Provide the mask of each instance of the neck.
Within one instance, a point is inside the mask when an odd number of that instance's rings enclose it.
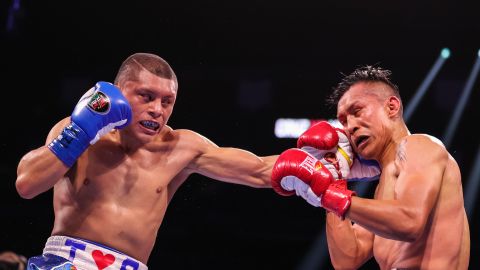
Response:
[[[392,132],[391,137],[386,143],[385,149],[378,160],[382,169],[386,165],[390,163],[395,159],[398,147],[398,146],[405,137],[411,134],[406,125],[403,121],[398,121],[393,124],[391,128]]]
[[[131,130],[127,128],[123,130],[116,130],[114,135],[116,139],[127,154],[132,154],[142,149],[147,149],[151,146],[153,146],[155,142],[157,142],[166,136],[170,129],[165,126],[161,130],[158,134],[149,137],[147,136],[140,137]]]

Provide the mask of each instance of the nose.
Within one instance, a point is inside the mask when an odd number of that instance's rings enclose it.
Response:
[[[354,118],[349,116],[348,118],[347,116],[347,120],[344,127],[350,134],[354,134],[359,128]]]
[[[148,112],[153,118],[157,118],[163,115],[163,107],[161,102],[160,100],[158,101],[152,101],[149,107],[149,111]]]

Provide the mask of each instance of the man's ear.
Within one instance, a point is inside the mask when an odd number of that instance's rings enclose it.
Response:
[[[401,102],[399,98],[395,96],[389,96],[386,103],[389,117],[393,117],[398,116],[401,112]]]

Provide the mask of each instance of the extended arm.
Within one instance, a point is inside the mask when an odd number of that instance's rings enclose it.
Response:
[[[200,149],[200,153],[189,166],[192,171],[206,176],[215,179],[226,182],[240,184],[255,187],[271,187],[270,180],[272,167],[278,156],[272,156],[260,157],[248,151],[236,148],[226,147],[219,147],[206,138],[202,137],[196,139],[195,146]]]

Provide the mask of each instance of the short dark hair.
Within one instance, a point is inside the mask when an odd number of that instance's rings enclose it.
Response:
[[[339,101],[344,94],[355,84],[361,82],[382,82],[389,86],[393,91],[395,96],[401,99],[397,85],[393,83],[390,79],[391,71],[380,67],[375,67],[371,65],[367,65],[358,68],[348,75],[344,75],[344,76],[340,83],[334,88],[332,93],[327,99],[327,104],[336,107]]]
[[[177,78],[173,70],[169,64],[164,59],[157,55],[149,53],[134,53],[125,59],[121,65],[118,72],[114,82],[117,85],[122,82],[129,80],[136,80],[140,71],[144,69],[159,77],[167,79],[171,79],[175,81],[175,87],[178,88]]]

